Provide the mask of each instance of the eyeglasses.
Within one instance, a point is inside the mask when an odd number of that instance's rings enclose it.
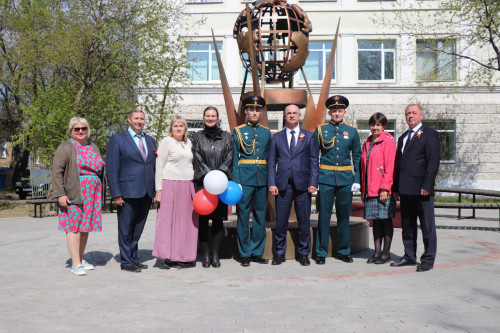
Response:
[[[86,132],[88,131],[88,127],[75,127],[72,129],[76,132],[81,132],[79,131]]]

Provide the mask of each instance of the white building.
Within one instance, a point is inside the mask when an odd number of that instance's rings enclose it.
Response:
[[[368,120],[374,112],[383,112],[389,120],[388,129],[397,137],[407,130],[404,114],[406,104],[416,102],[422,105],[425,113],[424,123],[439,129],[442,141],[442,162],[438,178],[439,185],[500,190],[500,132],[496,129],[500,121],[500,88],[489,90],[485,87],[465,87],[464,81],[466,64],[451,57],[444,58],[424,49],[417,52],[417,46],[424,42],[409,34],[398,31],[396,27],[382,28],[371,20],[378,15],[389,16],[416,3],[431,11],[439,5],[440,1],[407,0],[389,1],[335,0],[288,0],[288,4],[297,4],[308,14],[313,26],[309,44],[310,54],[304,70],[317,103],[324,71],[334,36],[338,18],[342,17],[336,54],[335,67],[329,94],[342,94],[350,100],[347,122],[357,126],[363,139],[369,135]],[[195,64],[197,71],[191,73],[192,85],[183,89],[183,116],[190,121],[190,126],[200,126],[203,108],[211,104],[219,109],[223,128],[228,128],[223,97],[211,34],[213,29],[222,57],[224,67],[236,105],[241,91],[243,74],[237,43],[233,36],[233,26],[239,14],[250,1],[230,0],[191,0],[185,5],[195,20],[203,16],[206,22],[190,34],[196,41],[190,48],[190,56],[202,59]],[[429,61],[433,63],[448,62],[441,70],[435,72],[434,82],[422,82],[417,78],[430,72]],[[267,112],[271,129],[278,130],[283,126],[281,112]],[[295,75],[294,88],[306,88],[300,75]],[[453,47],[443,41],[437,39],[435,44],[444,47]],[[372,67],[366,71],[368,61]]]

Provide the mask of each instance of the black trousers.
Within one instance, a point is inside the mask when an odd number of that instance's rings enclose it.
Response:
[[[437,237],[435,224],[434,203],[434,196],[406,195],[401,195],[400,199],[402,222],[402,233],[405,252],[404,258],[416,262],[417,240],[418,231],[417,230],[417,216],[420,221],[424,246],[424,252],[420,259],[421,262],[433,265],[435,260],[437,248]]]

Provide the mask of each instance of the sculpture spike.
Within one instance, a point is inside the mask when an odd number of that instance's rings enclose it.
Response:
[[[249,45],[248,54],[251,66],[252,71],[253,91],[254,91],[256,95],[260,95],[260,91],[258,79],[257,69],[254,52],[254,48],[255,46],[253,36],[253,31],[251,22],[251,18],[250,11],[248,3],[247,3],[245,8],[247,19],[247,27],[249,36],[248,41],[249,41]]]
[[[312,92],[308,83],[307,78],[303,69],[303,67],[300,67],[308,92],[308,95],[305,113],[304,117],[304,121],[302,127],[307,130],[314,132],[315,128],[318,124],[317,124],[312,121],[314,117],[310,115],[316,114],[316,109]]]
[[[225,72],[223,66],[215,38],[214,33],[212,28],[212,34],[215,52],[216,57],[219,71],[220,79],[222,87],[227,116],[228,118],[228,123],[230,128],[230,132],[232,132],[233,128],[237,126],[237,121],[235,108],[234,104]]]
[[[315,124],[316,126],[323,123],[326,117],[326,108],[325,104],[327,97],[328,99],[330,84],[331,86],[331,77],[333,72],[333,68],[337,43],[338,36],[341,17],[339,17],[338,23],[334,40],[332,46],[331,52],[329,58],[320,94],[316,111],[309,121]]]

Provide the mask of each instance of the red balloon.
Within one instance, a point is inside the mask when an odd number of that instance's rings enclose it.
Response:
[[[212,213],[216,208],[218,204],[218,195],[210,194],[206,189],[202,189],[196,193],[193,199],[193,207],[196,212],[200,215],[208,215]]]

